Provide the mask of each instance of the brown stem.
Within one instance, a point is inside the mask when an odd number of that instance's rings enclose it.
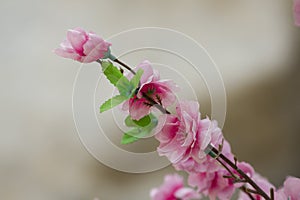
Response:
[[[214,147],[212,147],[211,151],[217,155],[219,155],[219,159],[220,158],[232,168],[238,172],[245,180],[248,183],[256,190],[258,194],[265,198],[267,200],[271,200],[271,199],[256,183],[246,174],[240,169],[234,163],[221,153]]]
[[[248,192],[246,187],[244,186],[243,186],[239,188],[241,189],[241,190],[248,195],[248,196],[251,200],[255,200],[255,199],[252,195],[252,194]]]
[[[115,59],[112,61],[116,62],[124,67],[128,70],[133,74],[135,75],[137,73],[126,64],[118,59]]]
[[[161,105],[159,104],[145,93],[143,92],[142,94],[145,99],[149,101],[152,106],[154,106],[162,112],[162,113],[167,114],[171,114],[170,112]]]
[[[274,188],[271,188],[270,191],[271,200],[274,200]]]

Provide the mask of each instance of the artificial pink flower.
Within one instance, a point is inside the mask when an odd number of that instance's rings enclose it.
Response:
[[[293,8],[294,12],[294,16],[295,24],[298,26],[300,26],[300,0],[294,0],[294,4]]]
[[[245,173],[248,177],[252,178],[254,176],[255,172],[253,168],[249,163],[243,162],[238,162],[237,165],[237,167]],[[244,183],[238,183],[240,182],[236,183],[235,182],[235,187],[238,188],[244,185]],[[243,178],[237,171],[233,171],[233,173],[237,175],[238,178],[239,176],[242,180]]]
[[[219,200],[227,200],[231,198],[234,192],[235,188],[234,184],[232,180],[232,179],[225,178],[222,176],[226,175],[230,175],[229,174],[225,169],[219,169],[218,171],[212,172],[192,173],[189,175],[188,182],[190,186],[197,187],[197,191],[207,196],[212,200],[215,200],[217,196]]]
[[[150,195],[152,200],[176,200],[178,199],[183,200],[187,200],[197,198],[201,197],[200,196],[197,192],[192,189],[193,188],[184,187],[183,182],[183,178],[176,174],[172,174],[174,175],[166,175],[164,179],[164,183],[158,188],[155,188],[151,190]]]
[[[130,115],[133,120],[138,120],[145,116],[149,114],[151,110],[151,104],[148,100],[143,97],[143,94],[145,94],[164,107],[170,106],[175,102],[176,98],[174,92],[178,90],[178,86],[174,82],[170,80],[160,80],[160,76],[158,72],[153,69],[149,61],[144,61],[138,65],[134,70],[143,69],[143,74],[140,80],[140,87],[136,95],[132,98],[127,101],[123,104],[123,110],[129,110]],[[127,77],[130,79],[132,76],[132,74],[128,74]]]
[[[273,188],[275,189],[274,185],[269,182],[268,180],[257,173],[255,173],[252,177],[252,179],[265,193],[269,195],[270,193],[270,189]],[[248,195],[243,192],[240,192],[240,194],[238,200],[251,200]],[[257,194],[252,194],[255,200],[262,200],[265,199],[261,196]],[[251,185],[246,184],[246,188],[247,187],[251,189],[255,189],[250,186]]]
[[[275,197],[276,200],[288,200],[286,199],[293,200],[300,200],[300,179],[295,177],[288,177],[285,181],[283,187],[276,192]]]
[[[176,109],[177,115],[165,114],[160,117],[155,136],[160,143],[158,150],[159,155],[168,157],[169,159],[177,170],[184,170],[190,172],[200,172],[210,170],[214,171],[216,166],[214,163],[211,167],[213,169],[209,169],[211,163],[205,163],[209,157],[204,153],[204,149],[211,143],[216,146],[221,143],[223,137],[220,128],[217,127],[217,122],[209,120],[208,118],[202,120],[200,119],[199,106],[198,102],[194,101],[182,101],[177,104]],[[216,160],[210,159],[214,162]],[[228,146],[224,147],[228,149]]]
[[[68,30],[67,34],[67,38],[60,44],[60,48],[55,49],[54,52],[58,55],[67,58],[73,59],[83,63],[89,63],[97,60],[102,58],[106,55],[105,54],[109,52],[109,46],[112,45],[101,38],[101,37],[92,32],[85,32],[83,29],[79,28],[74,28],[76,29],[72,29]]]

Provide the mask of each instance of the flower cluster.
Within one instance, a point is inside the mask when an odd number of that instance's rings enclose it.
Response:
[[[186,200],[198,198],[201,196],[195,191],[191,188],[187,187],[184,187],[183,181],[182,177],[176,174],[172,175],[166,175],[164,179],[164,183],[158,188],[155,188],[151,190],[150,195],[153,200],[178,200],[176,199]]]
[[[223,134],[216,121],[208,118],[201,118],[198,101],[176,100],[176,93],[179,87],[171,80],[161,80],[159,73],[151,65],[149,61],[143,61],[136,68],[132,69],[112,55],[109,48],[111,44],[107,42],[92,32],[87,33],[81,27],[68,31],[67,38],[55,52],[59,56],[76,60],[85,63],[96,61],[101,64],[104,76],[120,91],[118,95],[106,101],[100,108],[100,113],[121,104],[123,110],[127,112],[128,116],[125,120],[125,124],[132,129],[124,134],[121,143],[125,144],[137,141],[139,138],[155,132],[155,138],[160,142],[157,150],[159,155],[167,157],[176,170],[181,170],[188,173],[188,183],[190,187],[184,187],[183,178],[175,174],[166,176],[163,184],[159,187],[151,190],[150,196],[154,200],[188,200],[206,196],[213,200],[217,198],[221,200],[230,199],[236,189],[240,189],[239,200],[259,200],[263,199],[270,200],[300,200],[300,179],[295,177],[287,177],[282,188],[276,189],[268,180],[257,173],[249,163],[240,162],[233,156],[229,142],[224,138]],[[295,0],[295,18],[296,24],[300,25],[300,0]],[[123,70],[104,59],[109,59],[128,69],[131,73],[123,74]],[[163,112],[158,119],[152,114],[153,109],[158,109]],[[176,107],[175,113],[171,113],[168,109],[174,103]]]

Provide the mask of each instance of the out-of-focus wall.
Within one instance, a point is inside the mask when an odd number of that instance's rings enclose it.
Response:
[[[262,174],[266,176],[278,186],[288,174],[300,177],[300,163],[297,153],[299,149],[300,90],[299,75],[299,35],[300,29],[294,26],[292,16],[292,1],[281,0],[223,1],[212,0],[208,1],[91,1],[74,1],[1,0],[0,4],[1,46],[0,51],[1,65],[0,82],[1,94],[0,169],[0,199],[62,199],[66,200],[91,199],[96,196],[103,200],[126,199],[148,199],[149,190],[161,183],[165,174],[175,171],[170,167],[147,174],[126,174],[106,167],[94,159],[85,149],[78,138],[73,121],[71,100],[73,82],[80,64],[57,57],[52,52],[64,37],[67,29],[79,26],[92,30],[106,37],[131,28],[150,26],[164,27],[180,31],[194,38],[206,48],[217,64],[223,77],[228,99],[227,116],[224,129],[224,134],[232,144],[232,148],[239,159],[248,161]],[[203,112],[209,114],[209,98],[201,102]],[[130,64],[137,64],[127,59]],[[135,60],[143,60],[141,56]]]

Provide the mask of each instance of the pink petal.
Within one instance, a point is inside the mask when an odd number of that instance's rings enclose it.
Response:
[[[145,100],[143,99],[130,99],[129,107],[129,111],[130,115],[134,120],[138,120],[147,115],[150,113],[150,107],[144,104],[145,102]]]
[[[83,52],[86,56],[84,60],[82,61],[86,63],[95,61],[104,57],[104,55],[108,50],[108,49],[111,44],[105,41],[100,37],[94,34],[89,33],[89,38],[83,46]]]
[[[80,56],[74,52],[67,51],[61,48],[58,48],[54,50],[54,53],[58,55],[59,56],[66,58],[68,58],[76,60],[80,60],[81,56]]]
[[[187,112],[192,118],[198,118],[199,112],[199,103],[195,101],[181,101],[176,107],[176,111],[180,117],[182,114],[182,112],[183,110]]]
[[[147,60],[145,60],[139,64],[135,69],[136,72],[139,69],[143,69],[143,71],[144,71],[142,76],[140,80],[141,84],[145,84],[151,82],[153,78],[153,73],[154,75],[153,69],[149,61]]]
[[[83,56],[83,45],[87,40],[87,35],[84,30],[79,29],[75,30],[70,29],[67,33],[67,39],[70,43],[74,49],[79,55]]]
[[[294,0],[294,4],[293,8],[294,12],[294,16],[295,24],[298,26],[300,26],[300,0]]]
[[[186,188],[181,188],[175,192],[175,197],[176,197],[183,200],[187,200],[191,199],[200,198],[200,195],[195,191],[191,188],[184,187]]]
[[[284,185],[284,191],[286,195],[286,196],[291,197],[291,200],[300,200],[300,179],[295,177],[289,177],[285,180]]]

